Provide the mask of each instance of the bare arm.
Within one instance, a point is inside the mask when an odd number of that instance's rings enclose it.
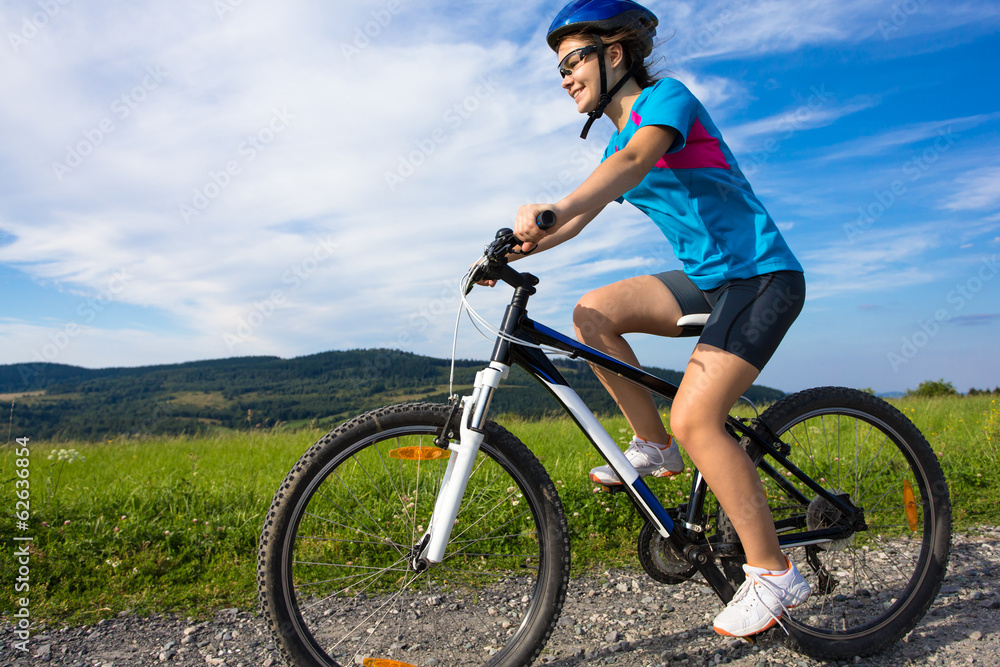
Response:
[[[532,252],[537,253],[554,247],[577,236],[605,207],[602,206],[578,215],[569,219],[558,219],[555,225],[548,230],[548,234],[535,245]],[[512,255],[508,258],[513,261],[525,255]]]
[[[528,205],[520,207],[515,226],[516,235],[527,242],[525,249],[529,250],[557,228],[559,220],[572,220],[595,211],[594,215],[610,202],[637,186],[674,142],[678,132],[672,128],[664,126],[646,126],[638,129],[625,147],[602,162],[581,185],[555,205]],[[548,231],[539,229],[535,223],[536,216],[546,209],[552,209],[557,215],[557,225]]]

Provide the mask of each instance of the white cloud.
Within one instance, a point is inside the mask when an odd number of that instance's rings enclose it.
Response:
[[[938,222],[919,225],[912,225],[905,229],[869,230],[855,243],[837,241],[799,254],[808,279],[808,298],[816,299],[854,293],[889,293],[899,288],[930,283],[939,277],[935,270],[926,260],[926,255],[941,246],[941,226]]]
[[[984,114],[908,124],[885,131],[878,134],[854,139],[831,147],[828,153],[821,157],[825,160],[850,160],[860,157],[867,157],[887,154],[893,149],[935,139],[940,147],[938,152],[946,150],[962,137],[962,133],[1000,119],[1000,111],[989,114]]]
[[[958,191],[940,205],[943,209],[954,211],[982,210],[995,208],[1000,202],[1000,167],[995,166],[981,168],[966,173],[955,179],[955,185]]]
[[[778,136],[788,138],[803,131],[829,126],[845,117],[875,106],[876,102],[868,96],[840,104],[833,103],[831,94],[817,90],[807,100],[793,108],[771,116],[731,127],[726,133],[727,141],[734,152],[739,152],[760,144],[760,137]]]
[[[794,51],[803,47],[870,40],[886,41],[963,27],[970,33],[978,31],[987,32],[1000,20],[1000,11],[995,3],[966,3],[959,5],[927,3],[916,3],[914,8],[897,0],[845,0],[837,3],[825,0],[783,1],[717,0],[713,2],[650,3],[662,23],[658,34],[666,39],[664,50],[669,67],[678,66],[690,61],[701,59],[736,58]]]
[[[15,52],[7,42],[0,77],[0,259],[54,292],[88,298],[108,293],[117,275],[130,277],[125,287],[110,294],[111,305],[60,349],[56,361],[92,366],[155,363],[244,354],[298,355],[324,350],[388,345],[444,356],[450,349],[458,280],[498,227],[511,225],[516,206],[529,200],[552,201],[578,185],[599,161],[610,126],[601,120],[586,143],[576,139],[584,121],[561,88],[543,33],[563,0],[549,0],[535,10],[509,3],[400,2],[391,17],[383,0],[348,3],[242,3],[220,16],[211,2],[181,0],[164,5],[144,1],[121,6],[70,3]],[[797,107],[759,119],[748,104],[753,88],[739,79],[699,69],[712,59],[754,64],[770,53],[883,40],[874,27],[895,2],[720,2],[650,4],[662,19],[663,65],[675,72],[720,120],[735,108],[746,121],[726,124],[726,137],[738,146],[786,129]],[[581,294],[606,281],[679,266],[658,230],[629,207],[612,206],[569,246],[522,264],[544,278],[533,306],[552,325],[568,332],[572,307]],[[864,253],[841,245],[806,256],[812,296],[925,280],[937,270],[914,261],[932,250],[879,235],[870,229]],[[0,362],[28,361],[71,323],[51,317],[2,322]],[[931,138],[940,125],[910,123],[899,130],[833,148],[833,158]],[[801,129],[820,128],[870,105],[873,99],[853,97],[802,116]],[[37,4],[0,0],[0,33],[16,32]],[[499,314],[510,293],[498,289],[474,294],[485,313]],[[898,33],[928,30],[941,8],[927,4]],[[989,23],[983,10],[972,6],[948,19],[956,24]],[[482,357],[491,345],[468,336],[458,354]],[[991,201],[970,167],[963,192]],[[796,215],[796,234],[812,233],[814,214]],[[208,204],[186,223],[180,206]],[[817,207],[804,187],[801,210]],[[970,115],[969,127],[987,122]]]

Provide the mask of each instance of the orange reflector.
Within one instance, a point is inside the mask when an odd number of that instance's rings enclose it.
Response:
[[[363,667],[415,667],[417,666],[392,660],[370,658],[365,658],[363,661]]]
[[[917,507],[911,483],[908,479],[903,479],[903,493],[905,510],[910,529],[914,532],[918,530]]]
[[[421,461],[443,459],[449,458],[450,454],[448,450],[436,447],[413,446],[395,449],[388,452],[389,457],[405,460],[412,460]]]

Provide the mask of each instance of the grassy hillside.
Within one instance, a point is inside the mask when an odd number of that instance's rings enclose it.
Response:
[[[278,425],[324,428],[365,410],[387,404],[416,400],[447,401],[450,361],[393,350],[356,350],[318,354],[286,360],[275,357],[249,357],[136,368],[87,369],[56,364],[19,364],[0,367],[0,412],[11,429],[41,440],[107,440],[122,435],[205,435],[216,429],[272,428]],[[536,418],[559,409],[544,389],[520,369],[515,369],[494,401],[495,409]],[[584,362],[558,361],[564,373],[592,409],[601,414],[616,413],[616,406]],[[456,392],[468,391],[476,372],[485,365],[483,361],[458,361],[455,372]],[[747,393],[753,401],[770,402],[782,396],[782,391],[756,386]],[[679,382],[679,372],[651,368],[665,379]]]

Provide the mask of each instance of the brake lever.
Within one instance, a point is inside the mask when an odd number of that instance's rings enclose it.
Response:
[[[498,279],[499,275],[490,275],[500,271],[507,264],[506,255],[511,254],[529,255],[534,251],[514,250],[524,243],[514,235],[514,231],[508,227],[498,230],[493,241],[485,248],[484,255],[486,261],[482,263],[476,268],[471,276],[466,290],[466,294],[470,293],[474,285],[479,281],[485,279]],[[553,211],[545,210],[536,218],[536,224],[541,228],[547,230],[556,223],[556,217]]]

